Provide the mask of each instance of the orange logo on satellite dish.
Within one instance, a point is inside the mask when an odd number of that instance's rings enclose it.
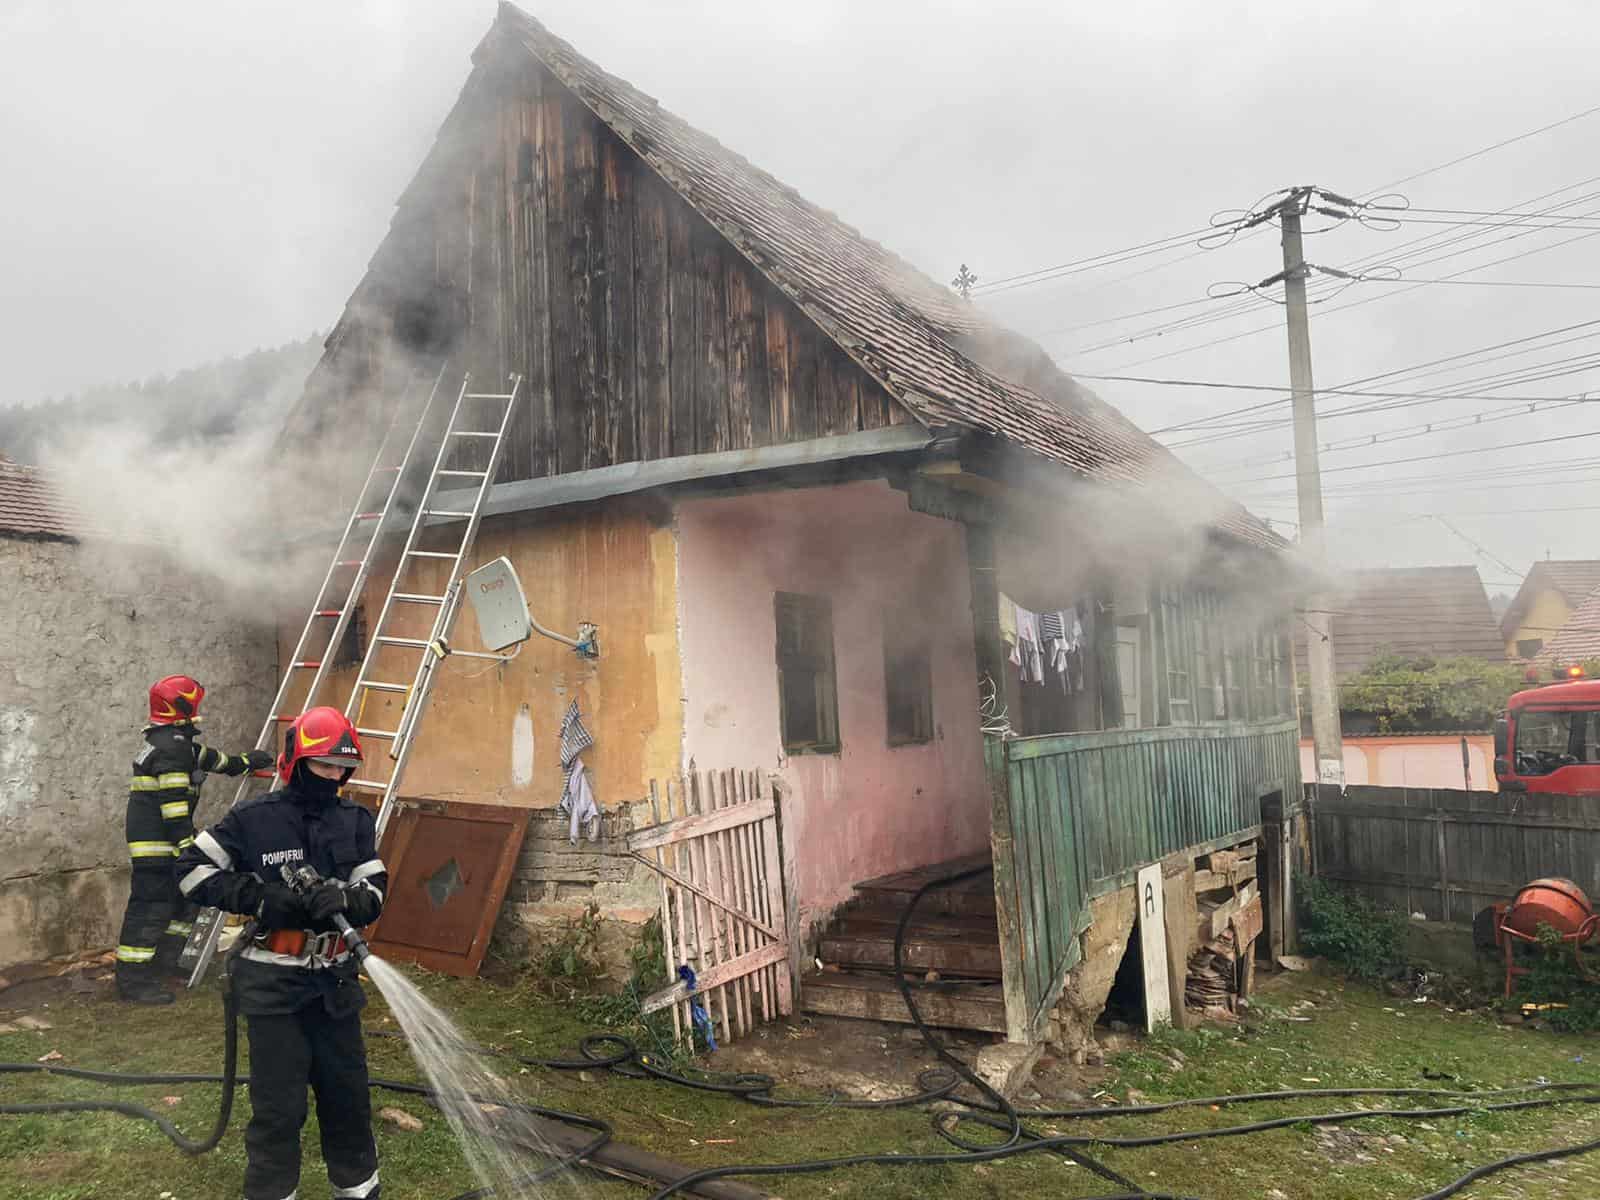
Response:
[[[503,587],[505,583],[505,579],[502,578],[491,581],[480,582],[480,591],[485,594]]]

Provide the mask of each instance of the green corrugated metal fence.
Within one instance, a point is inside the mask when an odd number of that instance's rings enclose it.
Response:
[[[1298,727],[1294,721],[1278,721],[1056,735],[989,742],[988,757],[994,814],[995,883],[1000,922],[1008,1020],[1011,1037],[1028,1041],[1038,1037],[1070,969],[1079,961],[1080,935],[1088,924],[1089,899],[1127,883],[1140,867],[1181,851],[1231,839],[1260,826],[1262,796],[1278,791],[1293,806],[1299,799]]]

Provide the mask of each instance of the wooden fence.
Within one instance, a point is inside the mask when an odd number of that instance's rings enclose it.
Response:
[[[678,980],[641,1002],[646,1013],[670,1007],[677,1037],[689,1038],[700,1014],[720,1041],[742,1036],[756,1024],[793,1013],[798,987],[797,915],[792,870],[780,844],[781,791],[758,772],[719,771],[651,785],[650,800],[654,824],[627,834],[628,853],[654,871],[660,883],[662,928],[667,964]],[[693,972],[693,988],[679,971],[685,965]]]
[[[1196,853],[1250,837],[1262,826],[1262,800],[1274,794],[1292,809],[1299,795],[1298,728],[1294,721],[1052,735],[988,743],[995,881],[1009,1038],[1036,1041],[1080,952],[1080,935],[1088,924],[1088,900],[1131,882],[1139,867],[1186,849]]]
[[[1509,899],[1523,883],[1545,875],[1572,879],[1591,896],[1600,895],[1600,801],[1591,798],[1519,793],[1355,786],[1340,795],[1325,789],[1312,806],[1314,874],[1357,890],[1384,905],[1433,920],[1465,922],[1491,902]]]

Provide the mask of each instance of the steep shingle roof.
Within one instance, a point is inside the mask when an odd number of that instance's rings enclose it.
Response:
[[[0,457],[0,536],[61,540],[74,540],[87,532],[82,515],[66,502],[44,473],[37,467],[21,465]]]
[[[1502,638],[1510,639],[1525,619],[1538,594],[1547,590],[1554,590],[1562,596],[1570,607],[1576,608],[1600,586],[1600,560],[1542,560],[1534,563],[1500,622]]]
[[[993,326],[977,308],[660,105],[656,100],[602,69],[517,7],[503,2],[490,39],[505,37],[531,54],[901,403],[930,428],[956,426],[986,431],[1065,467],[1107,481],[1185,492],[1185,509],[1207,513],[1212,524],[1258,545],[1278,547],[1283,544],[1262,522],[1193,474],[1164,448],[1093,393],[1063,376],[1044,396],[980,362],[974,347],[1017,336]]]
[[[1409,657],[1470,657],[1492,662],[1504,662],[1504,645],[1476,568],[1469,566],[1370,569],[1347,572],[1345,586],[1331,598],[1336,673],[1341,679],[1358,672],[1381,654],[1390,652]],[[1302,627],[1298,650],[1301,669],[1305,670]]]
[[[1543,647],[1536,657],[1537,662],[1559,666],[1567,666],[1600,657],[1600,587],[1576,604],[1568,619],[1554,635],[1546,639]],[[1563,564],[1571,567],[1588,564]]]

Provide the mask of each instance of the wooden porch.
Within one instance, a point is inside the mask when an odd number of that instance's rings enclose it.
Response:
[[[933,1026],[1003,1033],[1013,1041],[1038,1041],[1049,1034],[1052,1009],[1080,955],[1093,899],[1129,885],[1140,867],[1174,856],[1196,857],[1282,829],[1283,814],[1299,793],[1295,723],[1275,721],[999,739],[989,741],[993,852],[858,883],[855,898],[835,917],[802,981],[802,1008],[808,1012],[909,1023],[911,1019],[892,972],[895,932],[911,896],[932,879],[992,864],[992,872],[925,895],[906,934],[905,959],[924,1021]],[[1290,902],[1284,846],[1274,846],[1264,865],[1276,911],[1268,921],[1280,938]]]
[[[904,943],[904,959],[922,1018],[932,1026],[1002,1033],[1006,1031],[1001,952],[992,875],[986,874],[928,893],[919,904]],[[835,918],[819,944],[820,971],[812,964],[802,983],[802,1006],[805,1012],[906,1023],[912,1020],[894,978],[894,941],[899,922],[912,896],[931,879],[990,865],[987,853],[869,880],[855,886],[856,896]]]

